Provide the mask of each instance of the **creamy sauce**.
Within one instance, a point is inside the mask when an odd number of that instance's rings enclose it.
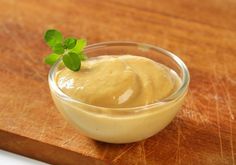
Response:
[[[89,60],[83,62],[80,71],[76,72],[70,71],[69,69],[65,68],[58,72],[56,76],[56,81],[60,89],[66,94],[85,103],[103,107],[116,107],[120,108],[125,107],[135,107],[150,104],[163,99],[170,95],[180,87],[180,79],[176,73],[169,68],[161,64],[144,57],[129,55],[124,55],[122,56],[102,56],[94,58],[90,58]]]
[[[87,104],[83,104],[80,102],[75,102],[60,96],[54,90],[50,83],[51,94],[56,106],[66,119],[71,123],[83,134],[94,139],[105,142],[114,143],[128,143],[142,140],[151,136],[160,131],[170,123],[180,109],[185,97],[187,90],[181,95],[174,100],[151,106],[142,106],[153,103],[166,98],[178,89],[181,83],[180,77],[174,71],[163,65],[146,58],[137,56],[126,55],[122,56],[102,56],[90,59],[82,63],[82,67],[80,71],[76,72],[71,71],[65,68],[57,72],[55,76],[55,80],[59,88],[66,94]],[[135,107],[140,106],[137,110],[128,111],[116,109],[112,107],[124,108],[122,107]],[[101,107],[90,106],[89,104],[100,106]],[[132,109],[127,108],[126,110]]]

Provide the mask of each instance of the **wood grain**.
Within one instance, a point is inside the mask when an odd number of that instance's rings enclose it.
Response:
[[[150,165],[163,164],[236,164],[236,158],[236,35],[236,0],[207,0],[203,1],[193,0],[158,0],[128,0],[110,0],[102,1],[90,0],[50,1],[22,0],[0,0],[0,54],[0,148],[15,152],[55,164],[146,164]],[[191,76],[190,90],[184,107],[172,123],[160,133],[142,142],[122,145],[116,145],[96,142],[81,135],[64,120],[54,106],[50,96],[47,81],[48,67],[42,63],[42,59],[49,51],[42,39],[43,32],[50,27],[59,29],[66,35],[73,35],[87,38],[90,43],[113,40],[124,40],[139,41],[158,45],[179,55],[185,62],[189,68]]]

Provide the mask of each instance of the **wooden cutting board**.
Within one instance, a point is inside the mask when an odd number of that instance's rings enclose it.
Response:
[[[54,164],[118,164],[122,165],[145,164],[149,165],[164,164],[206,164],[223,165],[235,164],[236,160],[236,20],[236,0],[207,0],[203,1],[195,0],[158,0],[127,0],[123,1],[115,0],[98,1],[94,0],[46,1],[30,0],[0,0],[0,117],[0,148]],[[49,68],[41,62],[43,58],[49,51],[48,47],[42,41],[43,32],[49,28],[57,28],[67,35],[87,38],[90,44],[103,41],[118,40],[127,40],[143,42],[158,45],[179,55],[185,62],[189,68],[191,76],[190,90],[185,103],[181,111],[170,125],[158,134],[144,141],[136,143],[121,145],[108,144],[94,141],[81,135],[69,124],[65,121],[56,109],[49,93],[47,78]]]

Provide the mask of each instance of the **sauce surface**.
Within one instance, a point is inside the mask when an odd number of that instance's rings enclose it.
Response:
[[[181,82],[179,76],[174,71],[167,67],[148,58],[130,55],[114,56],[108,55],[110,56],[101,56],[84,61],[82,63],[80,71],[74,72],[66,68],[64,68],[56,74],[56,80],[58,87],[66,94],[85,103],[103,107],[114,107],[118,108],[142,106],[156,102],[167,97],[179,88]]]

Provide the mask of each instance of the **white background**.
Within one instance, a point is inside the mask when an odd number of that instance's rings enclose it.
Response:
[[[0,165],[49,165],[46,163],[35,160],[22,156],[8,152],[1,150],[0,151]]]

